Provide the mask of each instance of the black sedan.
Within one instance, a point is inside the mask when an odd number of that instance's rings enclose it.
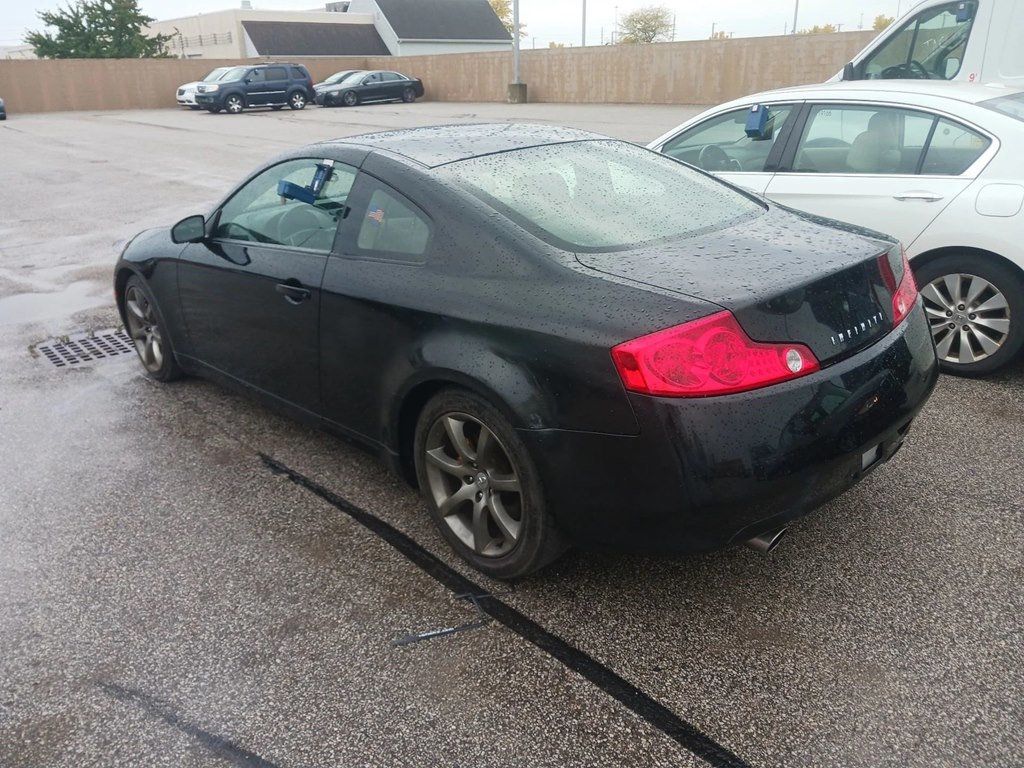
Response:
[[[116,264],[115,289],[120,312],[149,375],[164,382],[190,372],[251,391],[298,416],[368,446],[422,492],[443,536],[473,566],[497,578],[517,577],[545,565],[571,543],[596,547],[693,552],[745,541],[768,550],[789,522],[836,496],[895,454],[937,380],[936,356],[913,278],[897,244],[776,206],[650,150],[580,131],[523,125],[480,125],[397,131],[317,144],[287,153],[255,172],[210,212],[134,237]]]
[[[319,88],[316,95],[316,103],[322,106],[353,106],[370,102],[399,101],[410,103],[424,95],[424,88],[421,80],[391,71],[357,71],[350,74],[339,82]]]
[[[0,120],[6,120],[7,118],[6,106],[2,98],[0,98]]]

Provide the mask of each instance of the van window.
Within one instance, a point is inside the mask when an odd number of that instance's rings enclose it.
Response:
[[[977,8],[977,2],[959,0],[925,10],[913,17],[868,55],[858,66],[863,79],[930,79],[949,80],[955,77],[961,67]]]
[[[1020,92],[1012,95],[999,97],[987,100],[979,103],[980,106],[999,112],[1022,121],[1024,121],[1024,92]]]
[[[288,78],[287,71],[284,67],[270,67],[265,70],[265,76],[267,81],[273,81],[284,80]]]

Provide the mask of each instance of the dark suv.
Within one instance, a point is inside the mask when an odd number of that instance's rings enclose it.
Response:
[[[249,107],[264,106],[279,109],[286,105],[295,110],[303,109],[315,96],[312,79],[307,69],[301,65],[281,63],[234,67],[216,82],[202,83],[196,87],[196,104],[215,114],[223,110],[234,115]]]

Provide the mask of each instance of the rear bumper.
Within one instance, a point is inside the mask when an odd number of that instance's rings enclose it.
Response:
[[[629,395],[641,429],[636,437],[550,430],[520,430],[520,434],[536,458],[550,510],[566,534],[579,544],[612,549],[680,552],[710,550],[780,527],[842,493],[897,452],[913,420],[932,392],[938,374],[933,342],[920,308],[896,330],[870,348],[805,378],[746,393],[705,399],[672,399]],[[879,459],[866,469],[862,465],[863,455],[878,446]]]

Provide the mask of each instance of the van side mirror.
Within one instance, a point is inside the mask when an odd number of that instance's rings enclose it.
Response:
[[[949,58],[945,60],[944,73],[944,77],[947,81],[951,79],[959,72],[961,65],[961,61],[956,58]]]
[[[171,239],[175,244],[195,243],[203,241],[206,236],[206,222],[204,216],[200,215],[194,215],[185,218],[174,225],[171,230]]]
[[[844,66],[841,79],[843,81],[851,81],[856,80],[856,70],[852,62],[847,62]]]

